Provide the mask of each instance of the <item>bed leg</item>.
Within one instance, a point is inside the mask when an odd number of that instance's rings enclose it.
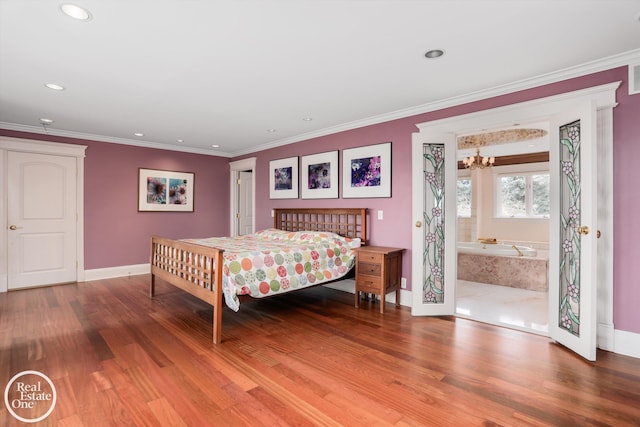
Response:
[[[223,302],[223,291],[222,266],[223,264],[222,251],[218,251],[215,263],[216,269],[212,271],[212,275],[214,278],[212,285],[214,287],[215,297],[215,303],[213,309],[213,344],[219,344],[222,339],[222,315],[224,303]]]
[[[220,343],[221,339],[222,323],[222,307],[218,306],[219,307],[214,307],[213,320],[213,343],[216,344]]]
[[[153,274],[151,274],[150,286],[149,290],[149,294],[150,298],[153,298],[155,293],[155,275]]]

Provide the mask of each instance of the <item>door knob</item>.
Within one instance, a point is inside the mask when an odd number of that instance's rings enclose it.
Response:
[[[579,234],[581,234],[588,235],[590,230],[588,226],[579,226],[577,230]]]
[[[420,228],[422,226],[422,222],[420,221],[416,221],[415,226],[416,228]]]
[[[17,226],[16,225],[12,225],[8,228],[11,230],[16,230],[17,228]]]

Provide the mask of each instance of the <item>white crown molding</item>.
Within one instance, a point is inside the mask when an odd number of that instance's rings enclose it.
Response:
[[[143,141],[92,134],[83,133],[52,128],[43,129],[42,127],[17,124],[5,122],[0,122],[0,128],[9,130],[57,136],[88,140],[99,142],[104,142],[149,148],[199,154],[231,158],[232,154],[226,152],[222,152],[201,148],[181,146],[150,141]]]
[[[519,81],[420,105],[321,129],[317,131],[305,133],[264,144],[248,149],[231,152],[212,151],[207,149],[120,138],[55,129],[0,122],[0,128],[11,130],[91,140],[101,142],[106,142],[150,148],[184,152],[231,158],[236,157],[336,133],[376,124],[426,113],[528,89],[590,74],[626,65],[640,61],[640,48],[615,55]]]
[[[627,65],[630,63],[640,61],[640,49],[637,49],[608,57],[534,77],[486,89],[417,106],[367,118],[307,133],[261,145],[248,150],[233,152],[234,157],[294,143],[314,138],[385,122],[439,110],[485,99],[529,89],[618,67]]]

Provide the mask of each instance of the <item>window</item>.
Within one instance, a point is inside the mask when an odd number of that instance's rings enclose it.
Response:
[[[468,218],[471,217],[471,178],[459,178],[457,181],[457,217],[464,217]]]
[[[530,172],[532,173],[500,174],[497,177],[497,216],[504,217],[513,217],[548,218],[550,211],[550,200],[549,193],[550,177],[548,172]]]

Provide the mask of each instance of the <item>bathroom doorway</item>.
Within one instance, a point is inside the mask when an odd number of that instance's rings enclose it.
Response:
[[[612,287],[612,176],[613,108],[616,104],[615,93],[621,82],[609,84],[478,112],[417,124],[419,132],[412,135],[412,157],[417,160],[412,167],[412,208],[414,224],[412,236],[412,260],[414,265],[423,267],[412,270],[412,283],[421,287],[412,292],[412,314],[416,316],[455,315],[456,275],[456,221],[456,137],[465,133],[480,133],[486,128],[495,129],[515,123],[529,123],[542,120],[549,120],[553,143],[550,147],[551,171],[551,186],[557,186],[559,198],[552,201],[552,211],[549,236],[549,337],[589,360],[595,360],[596,348],[611,349],[613,344]],[[577,169],[569,167],[579,161],[589,173],[573,174]],[[572,199],[572,188],[581,188],[582,200]],[[579,274],[579,295],[573,284]],[[582,147],[572,151],[576,143]]]
[[[548,336],[548,259],[550,200],[548,121],[458,136],[457,214],[457,273],[455,313],[458,317]]]

